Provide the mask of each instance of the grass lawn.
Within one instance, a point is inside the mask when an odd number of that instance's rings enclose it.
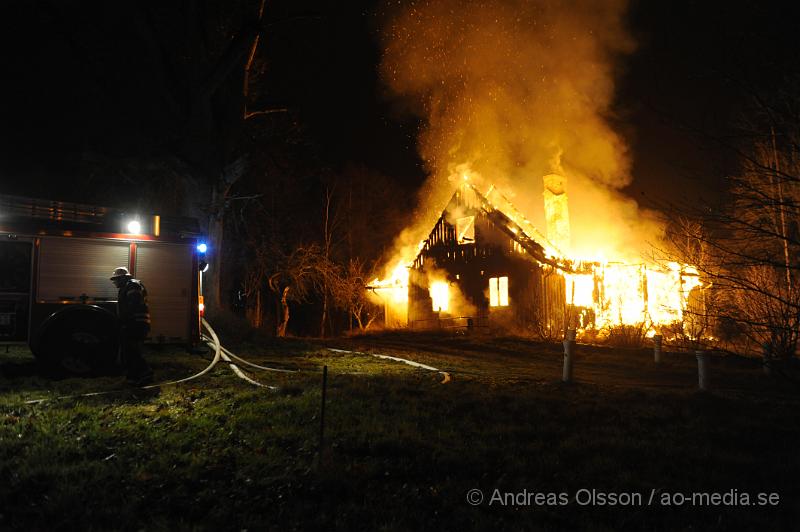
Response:
[[[228,345],[236,353],[256,363],[300,370],[295,373],[248,371],[249,376],[278,389],[258,388],[240,379],[223,362],[205,376],[183,384],[152,390],[126,389],[120,376],[56,380],[39,376],[28,350],[14,347],[0,359],[0,528],[29,530],[188,529],[497,530],[520,529],[660,530],[793,529],[800,518],[800,461],[796,457],[800,431],[800,373],[787,367],[784,376],[765,377],[756,362],[715,356],[711,364],[711,393],[696,393],[696,363],[693,355],[668,353],[657,367],[650,352],[579,346],[573,384],[560,383],[561,347],[518,339],[389,333],[348,339]],[[147,356],[159,382],[185,377],[205,368],[211,358],[175,350],[149,350]],[[324,454],[317,457],[322,365],[329,366]],[[365,353],[403,357],[448,372],[452,379],[443,385],[443,375]],[[691,493],[726,494],[738,505],[706,504],[701,494],[692,505]],[[27,401],[106,390],[122,390],[111,394],[31,403]],[[474,507],[466,499],[472,489],[481,489],[484,501]],[[618,494],[621,505],[600,505],[603,494]]]

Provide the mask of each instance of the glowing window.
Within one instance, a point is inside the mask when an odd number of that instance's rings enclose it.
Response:
[[[434,311],[448,311],[449,295],[449,287],[447,282],[437,281],[432,283],[430,286],[429,292],[432,299],[432,307]]]
[[[474,215],[469,217],[459,218],[456,222],[456,231],[458,244],[466,244],[474,242],[475,238]]]
[[[489,279],[489,284],[490,306],[494,307],[501,306],[509,306],[508,293],[508,277],[493,278],[495,277]]]

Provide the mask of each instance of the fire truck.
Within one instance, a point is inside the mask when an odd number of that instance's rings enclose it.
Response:
[[[206,266],[205,249],[196,219],[132,213],[116,209],[65,202],[0,195],[0,344],[28,344],[38,361],[46,368],[81,374],[112,367],[116,361],[118,343],[117,290],[109,279],[115,267],[124,266],[147,287],[152,324],[147,343],[194,345],[199,342],[202,308],[201,277]]]

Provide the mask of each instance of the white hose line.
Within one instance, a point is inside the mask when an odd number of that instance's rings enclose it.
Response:
[[[206,368],[186,378],[138,387],[142,390],[154,389],[184,383],[198,378],[210,372],[220,360],[227,362],[232,371],[240,378],[256,386],[278,391],[277,387],[261,383],[248,376],[234,363],[232,359],[260,370],[287,373],[296,373],[301,370],[292,370],[262,366],[243,359],[221,345],[217,335],[205,318],[201,318],[201,322],[211,336],[201,334],[201,339],[207,343],[215,352],[213,359]],[[329,348],[325,348],[334,352],[371,356],[383,359],[395,361],[407,364],[411,366],[439,373],[443,375],[442,385],[452,381],[449,373],[427,365],[402,358],[385,355]],[[129,391],[130,388],[120,389],[39,399],[25,401],[24,404],[38,404],[50,401],[100,396]]]
[[[219,343],[219,340],[216,334],[205,319],[203,317],[202,323],[208,330],[211,335],[212,345],[210,345],[215,351],[214,357],[207,367],[195,374],[185,378],[161,383],[144,386],[139,388],[144,390],[151,389],[188,382],[204,375],[211,371],[220,360],[222,355],[222,349]],[[25,401],[25,404],[36,404],[48,401],[99,396],[129,391],[130,388],[120,389],[65,396],[60,396],[53,398],[47,398]]]
[[[258,369],[266,371],[288,373],[296,373],[301,370],[293,370],[263,366],[256,364],[245,359],[237,355],[223,346],[221,348],[224,354],[226,354],[233,359],[241,363],[252,367]]]
[[[223,352],[239,362],[252,367],[258,369],[265,371],[287,373],[298,373],[300,370],[291,370],[287,369],[262,366],[251,362],[238,356],[227,349],[223,347]]]
[[[213,347],[215,351],[214,357],[211,363],[204,370],[189,377],[182,379],[168,382],[164,384],[159,384],[143,387],[143,389],[153,388],[165,385],[177,384],[189,381],[204,375],[212,370],[221,358],[222,352],[221,353],[222,348],[215,332],[208,322],[203,318],[201,318],[201,323],[210,332],[213,342]]]
[[[355,354],[375,357],[378,358],[400,362],[415,367],[439,373],[443,375],[443,379],[441,384],[445,384],[451,381],[451,377],[449,373],[430,366],[406,359],[387,355],[345,350],[330,348],[325,348],[328,350],[333,352]]]
[[[266,385],[256,381],[244,374],[236,365],[232,363],[230,358],[226,354],[227,350],[222,347],[215,332],[208,322],[202,317],[202,322],[211,335],[211,339],[213,343],[209,343],[210,347],[215,348],[215,361],[218,361],[220,358],[229,364],[229,366],[236,375],[246,381],[257,386],[267,388],[273,390],[277,390],[277,387]],[[207,338],[204,334],[202,338]]]
[[[274,386],[264,384],[257,381],[251,378],[244,373],[239,367],[234,364],[223,350],[222,356],[222,360],[228,363],[233,372],[239,377],[244,380],[254,385],[272,390],[278,390],[278,388]]]

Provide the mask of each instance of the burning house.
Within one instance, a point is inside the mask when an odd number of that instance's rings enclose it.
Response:
[[[381,70],[390,94],[420,113],[419,153],[430,174],[418,215],[396,239],[394,254],[382,278],[370,283],[375,303],[384,306],[388,328],[400,323],[413,328],[507,323],[557,336],[566,326],[602,334],[618,325],[640,327],[648,332],[683,329],[691,291],[701,286],[696,270],[688,265],[643,260],[642,251],[664,231],[661,220],[624,193],[633,180],[631,150],[608,117],[615,115],[615,61],[635,48],[626,27],[623,3],[597,10],[594,2],[565,10],[557,3],[475,4],[463,9],[457,3],[423,2],[399,10],[386,31]],[[544,235],[484,180],[496,179],[517,192],[523,209],[531,208],[531,176],[543,176],[544,208],[535,207],[536,220]],[[466,176],[457,191],[441,189]]]
[[[454,194],[422,246],[409,271],[408,294],[408,324],[410,328],[423,328],[471,325],[480,326],[494,323],[532,329],[541,333],[562,329],[566,310],[565,279],[563,272],[567,266],[556,258],[553,246],[539,235],[539,242],[525,230],[523,220],[501,210],[469,183],[464,183]]]
[[[570,230],[565,177],[552,174],[544,177],[544,208],[547,236],[543,234],[493,186],[484,195],[465,179],[452,196],[409,266],[398,265],[388,281],[373,280],[372,289],[384,307],[387,327],[406,326],[417,329],[497,326],[549,337],[561,336],[567,328],[600,331],[616,325],[635,325],[655,332],[656,328],[683,324],[684,316],[692,291],[700,287],[697,271],[690,266],[672,263],[664,266],[602,261],[582,261],[570,258],[565,251],[570,249]]]

